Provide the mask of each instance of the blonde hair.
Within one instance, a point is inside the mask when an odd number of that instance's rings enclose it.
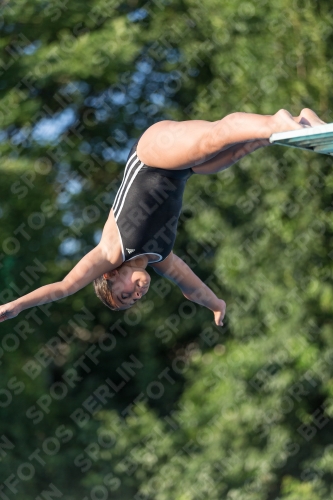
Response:
[[[93,283],[94,289],[97,296],[103,303],[105,305],[109,308],[114,311],[118,311],[120,310],[119,306],[115,302],[112,293],[112,287],[113,285],[111,281],[106,279],[102,275],[94,280]]]

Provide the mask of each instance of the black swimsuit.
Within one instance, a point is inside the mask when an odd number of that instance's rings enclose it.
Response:
[[[177,225],[181,210],[183,194],[187,180],[194,172],[190,168],[182,170],[170,170],[147,166],[141,162],[136,153],[137,140],[130,151],[124,173],[123,179],[114,201],[113,206],[114,215],[118,228],[121,242],[124,262],[130,260],[140,255],[151,254],[158,256],[155,262],[162,261],[171,253],[176,237]]]

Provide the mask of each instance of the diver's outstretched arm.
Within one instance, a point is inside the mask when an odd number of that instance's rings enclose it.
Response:
[[[180,289],[185,297],[190,300],[211,310],[214,314],[215,325],[222,326],[226,308],[226,304],[223,300],[218,298],[215,294],[191,269],[183,260],[171,252],[166,259],[159,263],[151,264],[151,265],[158,274],[174,282]]]
[[[114,265],[106,258],[104,249],[101,245],[97,245],[96,247],[83,257],[67,276],[61,281],[43,286],[7,304],[0,306],[0,322],[16,317],[21,312],[26,309],[61,299],[74,293],[81,289],[106,272],[113,270],[116,266]]]

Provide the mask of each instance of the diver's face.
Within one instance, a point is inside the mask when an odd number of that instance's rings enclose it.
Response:
[[[149,274],[144,270],[125,266],[113,271],[112,288],[112,295],[120,309],[126,309],[134,305],[136,301],[141,299],[148,291],[151,279]]]

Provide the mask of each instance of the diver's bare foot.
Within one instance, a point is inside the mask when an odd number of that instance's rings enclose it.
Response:
[[[296,119],[299,124],[307,125],[311,127],[318,126],[326,124],[326,122],[325,122],[319,118],[315,112],[308,108],[304,108]]]
[[[294,118],[288,111],[284,109],[280,109],[278,112],[271,116],[272,124],[272,133],[286,132],[289,131],[303,129],[308,127],[309,125],[301,123],[301,119],[299,120]]]

